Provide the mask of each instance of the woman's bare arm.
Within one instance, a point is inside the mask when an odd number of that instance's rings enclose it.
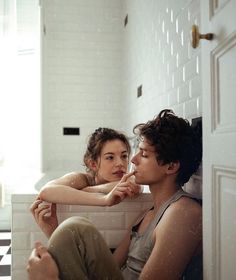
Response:
[[[115,182],[111,182],[99,185],[89,186],[83,188],[83,191],[87,192],[91,192],[107,194],[117,185],[119,181],[113,181]]]
[[[84,194],[81,192],[102,193],[109,193],[114,187],[118,182],[114,182],[106,184],[95,186],[90,186],[91,179],[89,174],[79,173],[70,173],[49,182],[41,188],[39,195],[40,199],[51,202],[59,203],[72,204],[76,204],[78,195],[81,195],[81,204],[84,204],[83,196],[86,200],[85,203],[89,203],[90,199],[93,206],[95,201],[93,201],[94,195],[90,195]],[[97,200],[96,205],[101,205],[102,202],[98,201]],[[80,190],[80,191],[75,193],[75,190]],[[96,198],[98,197],[96,194]]]
[[[136,195],[140,192],[140,187],[136,184],[127,179],[133,175],[133,173],[129,173],[131,174],[124,175],[120,182],[116,183],[116,184],[108,194],[87,192],[82,190],[88,182],[86,178],[85,174],[70,174],[62,177],[58,179],[52,181],[46,184],[41,190],[39,194],[39,198],[44,201],[55,203],[68,204],[92,205],[99,206],[110,206],[118,203],[122,200],[127,196],[131,197]]]

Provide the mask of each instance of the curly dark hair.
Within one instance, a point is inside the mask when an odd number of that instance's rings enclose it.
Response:
[[[107,141],[115,140],[119,140],[123,142],[126,146],[128,154],[130,155],[131,149],[129,142],[127,138],[123,133],[113,129],[109,128],[101,128],[101,127],[97,129],[91,135],[88,141],[87,148],[87,149],[84,155],[84,163],[88,172],[92,172],[92,171],[89,166],[89,161],[92,160],[96,161],[99,157],[101,153],[101,151],[104,145]]]
[[[154,119],[145,123],[139,124],[134,127],[134,133],[141,137],[145,137],[150,144],[154,146],[157,155],[156,158],[158,163],[165,164],[173,162],[179,162],[180,166],[176,180],[177,186],[183,186],[187,182],[194,172],[196,172],[201,162],[202,156],[202,142],[200,130],[192,127],[188,121],[175,115],[173,111],[169,109],[164,109]]]

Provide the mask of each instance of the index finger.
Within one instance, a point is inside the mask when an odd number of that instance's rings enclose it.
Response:
[[[121,183],[126,182],[128,178],[134,175],[135,173],[135,171],[132,171],[132,172],[125,174],[122,178],[120,182]]]

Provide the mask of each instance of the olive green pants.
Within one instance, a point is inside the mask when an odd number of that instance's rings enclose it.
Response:
[[[80,217],[73,217],[66,220],[58,226],[58,227],[54,232],[49,240],[48,249],[51,255],[52,255],[58,266],[60,280],[119,280],[123,279],[122,274],[118,266],[114,260],[111,252],[103,238],[99,232],[87,219]]]

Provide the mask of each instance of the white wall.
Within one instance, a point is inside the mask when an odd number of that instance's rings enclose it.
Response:
[[[200,0],[148,0],[144,1],[140,0],[125,0],[122,10],[122,19],[128,14],[128,24],[123,30],[123,42],[122,85],[124,116],[128,121],[123,122],[123,126],[127,131],[131,131],[133,126],[138,123],[152,118],[161,110],[165,108],[172,108],[176,114],[190,119],[201,115],[202,111],[201,106],[201,94],[200,61],[200,48],[194,50],[190,45],[190,33],[192,24],[199,24],[200,18]],[[143,84],[143,96],[137,99],[137,87]]]
[[[152,118],[163,108],[172,108],[179,115],[190,119],[201,115],[200,48],[193,50],[190,46],[190,31],[193,23],[199,24],[200,13],[199,0],[178,1],[150,0],[128,0],[124,1],[114,0],[81,1],[76,0],[64,1],[55,1],[43,0],[43,20],[47,33],[42,35],[43,41],[43,170],[61,169],[66,170],[81,169],[82,157],[84,152],[87,135],[99,126],[108,126],[121,129],[131,135],[133,126],[139,122]],[[62,136],[62,129],[65,126],[81,127],[81,136]],[[143,84],[143,97],[137,98],[137,87]],[[124,18],[128,13],[128,24],[124,29]]]
[[[68,170],[76,170],[81,169],[82,157],[84,153],[87,136],[100,126],[105,126],[117,128],[121,127],[122,122],[121,113],[121,100],[120,96],[121,90],[120,82],[121,68],[121,30],[122,26],[121,17],[121,1],[113,0],[106,1],[102,0],[91,1],[79,0],[59,1],[43,0],[42,5],[42,20],[44,27],[44,31],[42,35],[43,51],[43,165],[43,171],[59,169]],[[81,136],[62,136],[62,128],[67,127],[80,127]]]

